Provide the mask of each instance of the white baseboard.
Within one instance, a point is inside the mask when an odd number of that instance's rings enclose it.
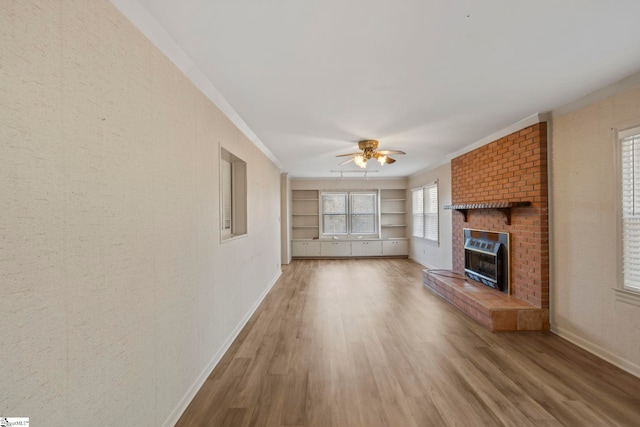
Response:
[[[266,296],[283,273],[280,269],[278,272],[241,321],[240,321],[229,335],[220,348],[213,356],[208,364],[204,368],[163,424],[163,427],[171,427],[175,425],[213,370],[227,351],[233,342],[260,305]]]
[[[427,264],[421,260],[413,257],[409,256],[409,259],[423,266],[428,269],[433,269],[436,268],[432,266]]]
[[[637,377],[640,377],[640,366],[619,356],[612,353],[608,350],[581,337],[573,333],[559,327],[552,325],[550,329],[551,332],[591,353]]]

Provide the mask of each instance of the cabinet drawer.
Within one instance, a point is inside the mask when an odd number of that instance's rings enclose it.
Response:
[[[382,256],[382,242],[378,241],[351,241],[351,256]]]
[[[315,257],[320,256],[320,242],[314,241],[315,242],[294,241],[292,244],[292,257]]]
[[[388,256],[394,256],[409,255],[408,240],[387,240],[382,242],[383,244],[383,255]]]
[[[328,242],[321,242],[320,250],[321,256],[336,257],[346,257],[351,256],[351,242],[345,241],[339,242],[332,241]]]

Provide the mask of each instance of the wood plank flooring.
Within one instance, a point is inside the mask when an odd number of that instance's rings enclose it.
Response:
[[[296,260],[283,268],[283,275],[202,387],[179,421],[177,426],[323,426],[616,426],[640,426],[640,380],[550,333],[544,332],[491,333],[424,288],[419,265],[404,259]]]

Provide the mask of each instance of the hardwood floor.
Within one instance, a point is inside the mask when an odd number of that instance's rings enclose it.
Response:
[[[487,426],[640,426],[640,380],[552,334],[543,332],[490,333],[423,287],[420,265],[404,259],[366,260],[298,260],[283,268],[283,275],[202,387],[180,420],[178,426]]]

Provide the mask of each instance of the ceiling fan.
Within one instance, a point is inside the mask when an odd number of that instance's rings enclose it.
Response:
[[[350,153],[338,155],[336,157],[354,156],[353,158],[341,163],[340,166],[344,165],[352,161],[361,168],[366,168],[367,161],[373,158],[378,161],[381,165],[394,163],[396,160],[388,156],[390,154],[405,155],[405,152],[398,150],[377,150],[378,144],[378,140],[362,140],[358,142],[358,146],[361,152]]]

